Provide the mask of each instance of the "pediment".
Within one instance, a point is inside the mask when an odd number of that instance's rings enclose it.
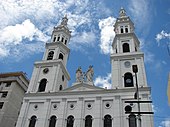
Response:
[[[84,83],[75,83],[70,87],[63,90],[64,91],[69,91],[67,92],[76,91],[90,91],[103,90],[104,88],[99,87],[92,85],[94,84]]]

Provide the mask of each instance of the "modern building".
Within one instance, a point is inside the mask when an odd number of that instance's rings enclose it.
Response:
[[[29,82],[29,81],[23,72],[14,72],[10,73],[1,73],[0,76],[0,127],[15,127],[18,117],[22,103],[24,95],[27,90]]]
[[[112,89],[104,89],[93,85],[93,67],[89,65],[89,69],[85,76],[82,72],[80,66],[76,72],[76,82],[71,87],[67,87],[67,83],[70,79],[66,66],[70,50],[67,43],[70,41],[71,33],[67,26],[67,17],[63,17],[61,24],[53,29],[50,43],[46,43],[46,49],[42,61],[35,62],[33,72],[28,90],[24,98],[23,103],[17,123],[17,127],[130,127],[140,127],[140,123],[144,127],[153,127],[153,116],[149,114],[145,114],[139,115],[135,113],[125,113],[125,109],[132,109],[132,112],[138,112],[140,107],[140,111],[148,112],[152,112],[152,108],[151,103],[143,103],[139,105],[135,102],[124,103],[127,101],[150,101],[151,93],[151,88],[147,84],[144,63],[144,54],[139,50],[140,43],[134,32],[134,25],[130,18],[126,14],[125,10],[122,7],[116,22],[114,26],[116,35],[112,43],[113,52],[110,56],[111,60]],[[132,69],[132,65],[137,65],[138,69],[138,73],[133,73]],[[138,87],[139,92],[136,91]]]

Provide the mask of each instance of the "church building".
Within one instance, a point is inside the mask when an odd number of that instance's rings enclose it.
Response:
[[[125,10],[121,8],[118,17],[114,26],[114,30],[116,34],[112,44],[113,51],[110,55],[111,63],[112,86],[111,89],[102,88],[94,85],[93,80],[93,66],[90,66],[86,74],[82,73],[81,66],[76,71],[76,82],[70,87],[67,86],[68,81],[71,79],[66,67],[70,50],[68,46],[71,37],[71,33],[67,25],[68,20],[66,16],[62,19],[61,24],[56,27],[54,27],[51,38],[50,43],[46,43],[44,55],[42,60],[34,63],[34,68],[27,92],[26,92],[20,112],[16,127],[153,127],[153,114],[141,114],[138,112],[152,112],[152,104],[146,102],[151,102],[151,88],[147,86],[147,82],[144,64],[144,53],[139,50],[140,43],[134,32],[134,25],[130,18],[126,14]],[[133,70],[131,66],[138,67]],[[142,101],[147,103],[137,103]]]

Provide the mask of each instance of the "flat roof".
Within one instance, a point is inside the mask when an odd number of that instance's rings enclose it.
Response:
[[[13,77],[23,76],[28,83],[29,83],[29,79],[26,77],[26,73],[25,73],[21,71],[22,72],[10,72],[4,73],[0,73],[0,78]]]

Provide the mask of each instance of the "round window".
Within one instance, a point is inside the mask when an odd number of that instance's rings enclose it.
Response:
[[[105,106],[106,108],[110,108],[111,106],[112,105],[108,102],[104,104],[106,105]]]
[[[74,104],[70,104],[70,109],[74,109],[75,105],[74,107]]]
[[[34,110],[37,110],[38,109],[38,105],[34,105]]]
[[[53,104],[53,109],[57,109],[57,104]]]
[[[88,103],[87,106],[88,109],[91,109],[92,108],[92,104],[90,103]]]
[[[48,67],[47,69],[46,67],[43,71],[44,74],[47,74],[49,71]]]

